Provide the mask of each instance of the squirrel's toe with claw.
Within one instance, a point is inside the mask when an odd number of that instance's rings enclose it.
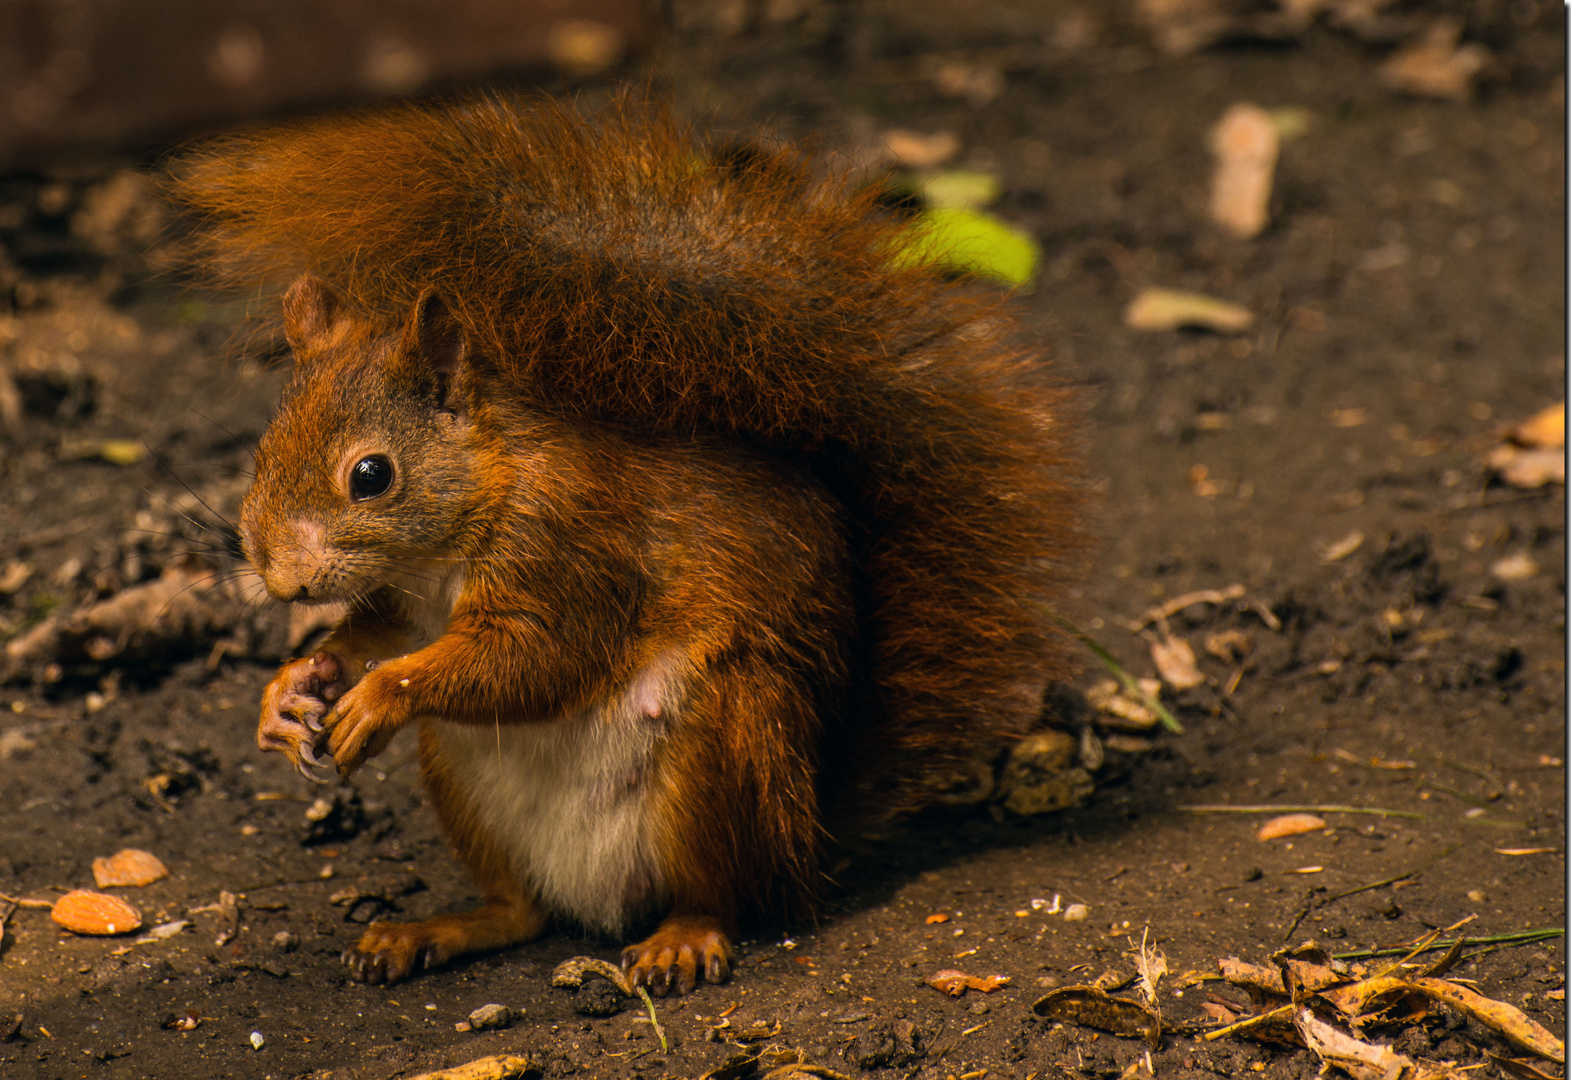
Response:
[[[661,925],[651,937],[624,950],[622,964],[631,986],[644,986],[658,996],[664,996],[675,990],[681,994],[692,993],[700,981],[718,984],[724,981],[730,974],[730,945],[725,935],[709,920],[674,916]]]
[[[354,944],[345,949],[341,958],[356,981],[376,985],[399,982],[420,971],[435,967],[447,959],[437,942],[423,932],[419,924],[378,923],[374,925]]]

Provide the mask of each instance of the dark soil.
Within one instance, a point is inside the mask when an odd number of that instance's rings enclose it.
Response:
[[[0,892],[36,898],[91,884],[90,860],[129,845],[160,854],[171,876],[127,895],[152,924],[188,918],[186,931],[152,944],[66,935],[36,909],[12,913],[0,949],[0,1075],[7,1077],[397,1077],[506,1051],[532,1056],[549,1076],[697,1076],[751,1045],[801,1050],[806,1060],[852,1076],[1117,1076],[1147,1053],[1145,1043],[1035,1019],[1029,1006],[1046,988],[1133,970],[1127,952],[1144,937],[1169,957],[1161,1007],[1170,1020],[1195,1019],[1216,982],[1170,990],[1180,974],[1313,937],[1337,952],[1403,943],[1474,914],[1470,935],[1565,925],[1565,489],[1519,491],[1490,482],[1481,460],[1502,429],[1564,396],[1564,13],[1557,5],[1478,3],[1465,13],[1495,57],[1471,103],[1406,99],[1382,87],[1376,70],[1390,46],[1322,27],[1288,41],[1236,40],[1174,59],[1098,5],[803,5],[804,21],[722,36],[723,5],[678,6],[685,24],[659,65],[687,106],[721,108],[852,148],[888,127],[959,133],[962,162],[1003,179],[998,215],[1035,233],[1046,253],[1039,283],[1018,301],[1067,376],[1085,387],[1085,446],[1102,485],[1100,557],[1069,612],[1139,675],[1152,673],[1147,639],[1125,629],[1148,606],[1193,590],[1245,586],[1244,601],[1190,607],[1168,626],[1191,642],[1212,682],[1175,698],[1185,734],[1116,744],[1085,807],[1035,818],[997,820],[983,810],[934,813],[882,836],[849,838],[838,892],[817,926],[755,927],[731,982],[657,1005],[671,1050],[663,1052],[635,1000],[608,1018],[549,982],[553,965],[578,953],[615,958],[617,944],[561,934],[385,989],[351,983],[337,956],[373,915],[420,918],[477,900],[420,802],[407,741],[398,743],[314,826],[304,815],[320,792],[253,745],[258,693],[286,648],[281,614],[126,664],[63,663],[56,682],[14,681],[0,697]],[[0,178],[0,277],[16,308],[0,330],[21,416],[0,444],[0,572],[15,559],[33,572],[0,606],[0,636],[151,575],[233,506],[283,376],[262,363],[267,342],[235,342],[242,311],[182,292],[146,272],[135,222],[83,216],[116,161],[68,175]],[[1208,129],[1238,100],[1308,109],[1308,132],[1283,147],[1272,227],[1254,242],[1227,241],[1205,223]],[[1563,1033],[1563,940],[1481,954],[1454,972]],[[1304,1049],[1172,1034],[1150,1055],[1158,1076],[1312,1076],[1319,1063]],[[1260,319],[1249,335],[1138,334],[1122,326],[1122,307],[1145,284],[1202,290],[1247,305]],[[1328,815],[1331,831],[1261,843],[1260,817],[1185,811],[1213,804],[1354,804],[1423,816]],[[1477,1025],[1440,1013],[1400,1036],[1411,1053],[1472,1064],[1507,1048]],[[1005,91],[985,104],[946,98],[923,73],[957,57],[1002,67]],[[923,983],[944,967],[1012,977],[1006,990],[949,999]],[[1241,629],[1254,645],[1235,688],[1202,642],[1220,630]],[[126,467],[77,456],[88,440],[131,439],[154,453]],[[509,1029],[461,1034],[454,1025],[488,1002],[523,1012]],[[218,945],[224,890],[242,897],[237,935]],[[1068,923],[1032,900],[1088,904],[1089,918]],[[1525,553],[1539,570],[1504,581],[1491,567]],[[389,898],[334,905],[329,897],[355,883]],[[1356,530],[1364,543],[1338,562],[1322,552]]]

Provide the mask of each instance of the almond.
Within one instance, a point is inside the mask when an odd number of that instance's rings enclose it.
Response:
[[[109,858],[95,858],[92,865],[93,874],[98,887],[103,888],[119,886],[142,887],[168,876],[168,870],[157,857],[146,851],[135,849],[124,849]]]
[[[1305,813],[1295,813],[1274,818],[1262,825],[1257,832],[1257,839],[1264,841],[1326,829],[1326,821],[1316,816]]]
[[[142,918],[138,911],[124,900],[111,895],[84,890],[76,890],[61,897],[52,907],[51,916],[56,923],[75,933],[90,935],[113,935],[131,932],[141,928]]]

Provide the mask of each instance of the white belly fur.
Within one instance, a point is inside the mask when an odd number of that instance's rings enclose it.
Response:
[[[547,722],[505,724],[498,727],[453,724],[433,717],[424,719],[449,766],[456,789],[510,860],[521,881],[553,912],[576,920],[587,928],[618,936],[664,901],[666,890],[650,829],[650,776],[657,748],[674,704],[664,692],[651,699],[651,679],[642,676],[623,694],[581,713]],[[651,716],[649,702],[660,702]]]
[[[544,722],[507,723],[492,727],[451,723],[435,717],[421,718],[447,763],[456,791],[506,854],[522,883],[556,914],[570,917],[590,929],[617,935],[666,901],[666,890],[650,826],[650,777],[659,742],[680,713],[686,682],[675,651],[637,672],[626,687],[579,713]],[[457,570],[435,585],[421,580],[400,591],[412,623],[428,642],[443,633],[464,581]]]

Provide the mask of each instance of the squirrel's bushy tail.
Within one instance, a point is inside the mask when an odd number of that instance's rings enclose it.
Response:
[[[662,109],[627,94],[592,114],[564,104],[477,99],[439,106],[408,106],[226,138],[178,161],[169,191],[195,220],[193,257],[222,280],[254,289],[312,271],[335,285],[368,317],[395,327],[426,286],[435,285],[470,336],[532,402],[562,413],[674,432],[706,431],[808,456],[846,506],[864,566],[864,653],[873,698],[845,725],[876,730],[880,751],[866,774],[895,779],[919,775],[1035,718],[1044,684],[1062,669],[1063,646],[1044,613],[1083,548],[1082,499],[1061,393],[1045,384],[1037,359],[1007,344],[1011,328],[997,309],[925,268],[891,261],[900,226],[863,194],[794,151],[711,145]]]

